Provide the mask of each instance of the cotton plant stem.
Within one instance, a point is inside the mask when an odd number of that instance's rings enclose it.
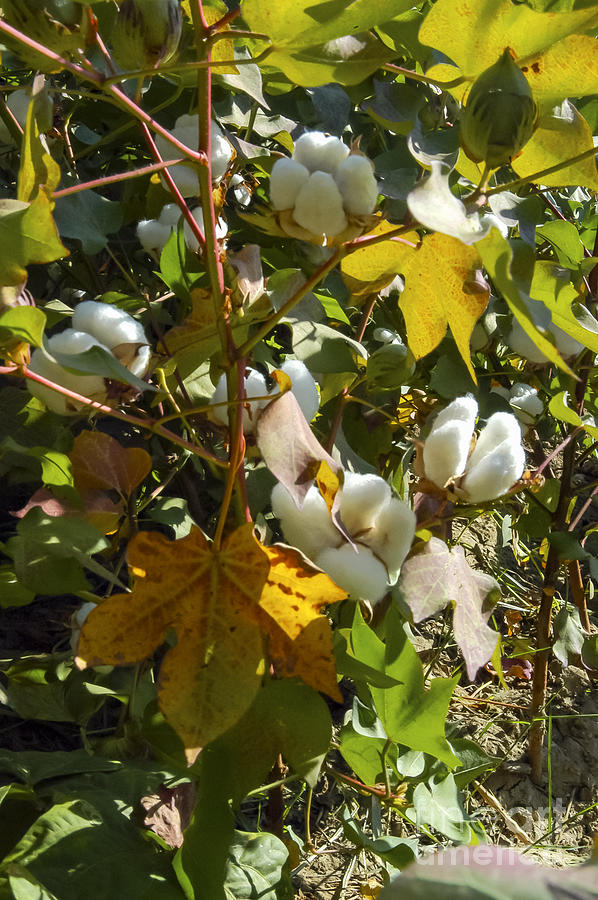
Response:
[[[53,198],[57,199],[87,190],[103,187],[110,184],[116,183],[160,171],[180,163],[181,159],[172,159],[149,164],[140,168],[129,171],[84,182],[56,191],[52,193]]]
[[[598,148],[592,147],[585,151],[548,168],[539,171],[527,176],[519,178],[508,183],[502,184],[485,192],[486,197],[506,191],[513,191],[522,186],[531,182],[541,182],[544,177],[560,171],[577,162],[582,161],[598,154]]]

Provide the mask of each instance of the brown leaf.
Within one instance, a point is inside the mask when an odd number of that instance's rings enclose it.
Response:
[[[103,491],[89,491],[81,494],[82,508],[57,497],[47,488],[41,488],[34,493],[24,507],[10,514],[21,519],[33,508],[40,507],[49,516],[54,517],[67,516],[83,518],[92,524],[103,534],[113,534],[118,528],[119,523],[125,512],[123,501],[116,503]]]
[[[236,286],[243,301],[243,305],[252,303],[264,293],[264,280],[261,262],[260,246],[255,244],[247,244],[239,252],[229,255],[229,261],[237,273]]]
[[[82,431],[75,440],[72,451],[69,455],[73,466],[73,474],[75,486],[81,493],[92,490],[115,490],[126,497],[136,488],[151,471],[152,463],[151,458],[147,452],[140,448],[125,448],[116,440],[107,434],[97,431]]]
[[[179,848],[183,842],[183,833],[190,821],[197,795],[196,784],[188,782],[169,789],[161,785],[158,793],[146,796],[141,799],[141,806],[146,812],[143,822],[144,826],[159,836],[172,848]]]

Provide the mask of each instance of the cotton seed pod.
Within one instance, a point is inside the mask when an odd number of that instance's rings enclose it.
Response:
[[[299,226],[316,235],[324,235],[333,237],[343,231],[347,226],[347,219],[344,211],[342,198],[337,186],[331,174],[320,171],[312,173],[299,190],[294,208],[293,217]]]
[[[341,193],[346,211],[355,215],[368,215],[372,214],[377,204],[378,188],[372,165],[369,159],[360,155],[352,154],[339,164],[335,172],[335,180]]]
[[[467,473],[462,485],[466,498],[472,503],[480,503],[495,499],[506,493],[522,476],[525,466],[525,452],[520,442],[507,439],[498,445],[494,444],[485,455],[480,457],[469,465]]]
[[[76,306],[72,320],[73,328],[90,335],[103,345],[124,365],[137,377],[143,377],[148,369],[151,352],[143,326],[126,312],[110,304],[93,301],[84,301]]]
[[[356,544],[356,550],[349,544],[345,543],[340,548],[328,548],[319,553],[315,560],[316,564],[326,572],[338,586],[345,590],[354,598],[368,601],[374,605],[382,600],[389,588],[387,568],[376,557],[370,548],[360,544]]]
[[[343,541],[340,531],[334,525],[326,503],[315,486],[310,486],[300,511],[289,493],[282,484],[277,483],[273,489],[271,499],[273,513],[280,521],[282,531],[285,541],[298,549],[313,561],[323,548],[334,548],[339,546]]]
[[[491,168],[496,168],[508,162],[519,153],[532,136],[537,120],[537,109],[529,83],[513,59],[510,48],[506,48],[498,61],[479,75],[472,87],[461,116],[460,129],[460,143],[468,157],[476,162],[484,162]]]
[[[273,208],[277,210],[291,209],[294,207],[299,190],[309,177],[309,171],[305,166],[293,159],[283,158],[277,160],[272,169],[270,180],[270,197]]]
[[[112,32],[112,40],[113,56],[123,69],[153,67],[172,58],[178,47],[182,30],[182,15],[179,0],[122,0]]]
[[[307,168],[312,173],[318,171],[330,173],[334,173],[342,161],[346,159],[349,154],[349,149],[339,138],[319,132],[306,132],[295,143],[293,153],[293,159]]]
[[[30,366],[31,371],[46,378],[67,389],[94,400],[105,402],[107,391],[106,384],[103,376],[82,374],[70,372],[47,355],[41,348],[37,348],[32,354]],[[89,334],[71,329],[65,331],[48,339],[47,348],[49,355],[54,352],[77,355],[97,345],[108,352],[108,348]],[[75,415],[84,405],[50,388],[27,378],[27,386],[31,394],[42,401],[51,410],[61,415]]]

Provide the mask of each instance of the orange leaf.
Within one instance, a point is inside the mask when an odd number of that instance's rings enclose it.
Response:
[[[244,607],[256,605],[268,574],[268,558],[254,537],[252,525],[246,525],[234,532],[218,553],[196,527],[186,538],[173,542],[156,533],[140,533],[129,545],[129,564],[136,578],[133,593],[111,596],[91,613],[82,630],[77,655],[77,666],[131,664],[144,660],[162,643],[171,628],[176,634],[176,645],[167,652],[160,671],[158,699],[162,712],[184,742],[189,763],[193,762],[201,748],[232,726],[250,705],[259,687],[263,670],[262,638],[259,630],[244,612]]]
[[[116,440],[107,434],[96,431],[82,431],[74,441],[73,449],[69,455],[73,466],[74,485],[82,493],[91,490],[115,490],[127,497],[151,471],[152,461],[148,453],[140,448],[125,448]]]

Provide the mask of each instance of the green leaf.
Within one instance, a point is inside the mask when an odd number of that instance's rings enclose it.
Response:
[[[346,837],[358,846],[376,855],[396,869],[402,869],[416,859],[418,844],[417,839],[409,839],[388,835],[375,839],[370,838],[359,826],[351,815],[345,805],[340,812],[343,822],[343,830]]]
[[[596,321],[580,301],[580,294],[566,276],[561,278],[561,273],[553,263],[548,261],[536,261],[530,292],[532,299],[541,301],[550,311],[553,324],[594,352],[598,354],[598,334],[596,330]],[[558,225],[572,223],[555,222],[549,224]],[[539,232],[545,235],[546,226]]]
[[[581,624],[579,613],[577,609],[565,605],[556,616],[554,622],[554,628],[555,640],[553,644],[553,653],[564,667],[574,662],[581,655],[584,642],[586,636]]]
[[[25,586],[20,584],[11,566],[7,565],[0,566],[0,608],[6,608],[24,606],[29,604],[35,598],[35,593]]]
[[[25,447],[8,437],[1,444],[2,453],[10,452],[34,459],[39,462],[41,471],[41,480],[45,486],[73,486],[72,464],[69,457],[64,453],[45,447]]]
[[[225,894],[228,900],[249,900],[253,898],[261,900],[277,900],[280,896],[278,889],[286,878],[283,871],[288,855],[288,850],[281,840],[274,835],[266,832],[257,834],[235,831],[234,841],[230,847],[224,885]]]
[[[18,200],[0,199],[0,244],[2,251],[0,258],[0,285],[18,285],[25,281],[27,275],[26,266],[33,263],[48,263],[68,255],[69,251],[61,244],[56,226],[51,214],[51,203],[46,194],[41,190],[30,204]]]
[[[364,784],[374,785],[383,781],[383,775],[381,763],[381,754],[386,742],[385,737],[379,738],[368,737],[355,731],[351,725],[346,725],[341,728],[339,739],[339,751],[351,769]]]
[[[453,774],[450,774],[440,781],[429,780],[428,784],[420,783],[415,787],[413,795],[413,804],[415,812],[415,818],[419,828],[423,824],[430,826],[453,841],[461,843],[471,841],[471,828],[467,822]]]
[[[0,317],[0,344],[5,343],[9,336],[14,339],[26,342],[36,347],[42,346],[42,338],[46,323],[46,316],[44,312],[36,307],[26,306],[20,306],[7,309]]]
[[[73,751],[64,751],[54,750],[50,753],[43,751],[32,751],[22,750],[18,752],[6,750],[0,751],[0,772],[4,774],[17,779],[27,786],[34,787],[45,781],[81,774],[100,772],[110,772],[123,769],[123,763],[109,760],[99,756],[91,756],[88,751],[80,749]]]
[[[447,742],[444,731],[450,698],[459,678],[446,679],[442,678],[431,679],[429,690],[425,690],[423,666],[415,650],[407,638],[402,621],[395,607],[391,605],[385,620],[387,642],[384,667],[385,672],[400,681],[399,685],[385,689],[372,687],[371,692],[378,713],[389,738],[411,749],[425,752],[439,759],[452,769],[458,764],[458,759]]]
[[[569,391],[562,391],[552,397],[548,407],[550,414],[560,421],[563,421],[575,427],[582,426],[587,433],[591,435],[594,439],[598,439],[598,425],[592,420],[591,422],[583,421],[577,412],[568,406]]]
[[[122,204],[108,200],[91,189],[59,198],[56,202],[54,217],[61,236],[80,241],[84,254],[94,254],[100,252],[108,242],[108,235],[118,231],[122,223]]]
[[[313,87],[333,83],[344,85],[352,85],[359,84],[384,64],[395,58],[396,53],[372,35],[368,33],[359,33],[356,37],[348,36],[333,41],[292,50],[286,47],[274,48],[265,59],[264,64],[280,69],[293,83],[307,87]]]
[[[598,670],[598,635],[594,634],[586,637],[583,643],[581,654],[583,663],[589,668]]]
[[[71,354],[52,351],[51,355],[61,365],[70,371],[99,375],[131,386],[140,391],[157,391],[156,387],[144,381],[136,376],[126,367],[110,352],[98,346],[92,346],[83,353]]]

